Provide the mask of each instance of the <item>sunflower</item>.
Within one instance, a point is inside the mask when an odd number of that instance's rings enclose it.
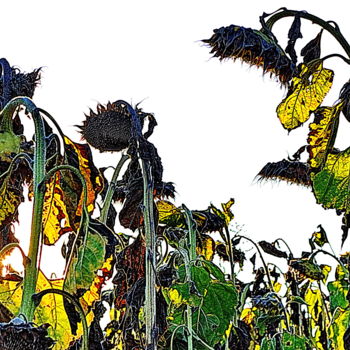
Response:
[[[234,25],[214,29],[214,33],[210,39],[203,40],[204,43],[211,47],[211,52],[221,60],[229,58],[237,59],[238,58],[251,65],[262,67],[265,73],[268,72],[277,76],[281,83],[287,83],[292,77],[295,70],[295,65],[286,54],[273,37],[260,31]]]
[[[86,120],[84,120],[82,126],[78,126],[81,130],[82,138],[86,140],[89,144],[101,152],[110,151],[121,151],[129,146],[129,141],[132,135],[132,119],[131,114],[126,104],[121,101],[117,101],[113,103],[108,102],[106,106],[99,104],[97,106],[97,111],[95,112],[90,109],[90,114],[86,115]],[[136,109],[136,112],[140,118],[142,125],[143,115],[144,114],[140,109]]]
[[[55,343],[48,335],[47,329],[49,325],[47,324],[41,325],[43,326],[36,327],[29,323],[25,323],[24,321],[16,321],[20,319],[16,319],[8,323],[0,323],[0,348],[3,350],[23,349],[32,350],[45,350],[52,349]]]
[[[24,96],[32,98],[34,94],[35,89],[40,82],[40,76],[41,68],[36,69],[29,73],[25,73],[21,72],[18,68],[11,67],[11,77],[9,87],[9,99],[11,99],[20,96]],[[0,83],[0,95],[3,95],[4,89],[3,82],[1,78]]]

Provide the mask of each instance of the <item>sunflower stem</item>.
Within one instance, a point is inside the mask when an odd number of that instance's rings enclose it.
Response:
[[[297,15],[304,19],[308,20],[318,25],[329,32],[339,43],[342,47],[350,59],[350,46],[349,44],[340,31],[337,25],[333,26],[329,22],[325,21],[320,18],[316,16],[303,11],[299,11],[284,9],[281,11],[276,13],[271,16],[265,23],[267,28],[271,30],[274,24],[279,20],[286,17],[293,17]]]
[[[129,159],[128,155],[123,154],[118,163],[116,168],[115,169],[111,180],[109,183],[106,195],[103,204],[99,220],[103,223],[106,224],[108,217],[109,210],[112,202],[113,195],[115,191],[117,180],[122,167],[123,167],[124,163]]]
[[[251,239],[245,236],[241,235],[236,235],[237,238],[242,238],[247,240],[252,243],[255,247],[259,255],[263,265],[266,276],[267,276],[269,288],[270,288],[271,292],[274,292],[274,289],[270,274],[266,263],[262,253],[258,245]]]
[[[153,213],[153,184],[151,178],[150,166],[148,161],[141,159],[144,191],[143,200],[144,227],[145,231],[146,257],[145,255],[146,275],[145,302],[146,343],[146,350],[157,350],[156,316],[156,292],[155,285],[156,279],[155,268],[156,264],[155,247],[156,240],[154,216]]]
[[[24,277],[22,301],[20,309],[20,313],[24,315],[29,322],[33,320],[35,307],[31,297],[36,291],[39,268],[38,263],[38,255],[40,248],[42,232],[42,224],[43,208],[45,192],[40,186],[45,176],[46,150],[46,141],[43,121],[39,112],[36,110],[32,113],[35,129],[35,148],[34,155],[33,178],[33,182],[34,198],[32,216],[31,232],[27,262],[24,268]]]
[[[187,249],[188,249],[189,262],[187,264],[185,261],[185,267],[187,278],[188,283],[192,283],[191,267],[196,258],[196,237],[195,224],[191,212],[183,203],[182,207],[184,211],[185,216],[188,229],[188,245]],[[192,309],[190,305],[187,305],[186,311],[187,321],[187,329],[189,333],[187,341],[187,350],[193,350],[193,336],[194,338],[193,330],[192,313]]]

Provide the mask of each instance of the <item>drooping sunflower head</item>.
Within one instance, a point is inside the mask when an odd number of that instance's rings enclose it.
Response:
[[[295,68],[294,64],[273,38],[265,34],[260,31],[233,25],[215,29],[211,38],[202,41],[211,47],[211,53],[221,60],[229,58],[235,59],[239,58],[248,64],[257,66],[263,68],[264,72],[268,72],[277,76],[281,83],[286,83],[292,78]]]
[[[55,341],[51,339],[48,335],[47,327],[50,325],[46,324],[38,327],[32,325],[28,323],[15,323],[14,320],[8,323],[0,323],[0,348],[3,350],[21,349],[34,350],[48,350],[53,348]],[[14,319],[18,321],[18,318]]]
[[[103,152],[108,151],[120,151],[128,147],[132,134],[133,122],[130,110],[125,102],[119,100],[113,103],[108,102],[106,106],[99,104],[97,106],[97,111],[95,112],[90,109],[90,113],[83,122],[83,126],[78,126],[81,130],[82,138],[86,140],[91,146]],[[142,128],[144,119],[151,114],[144,113],[140,108],[135,108],[135,112],[139,119]]]
[[[22,73],[19,68],[11,67],[11,77],[9,86],[10,90],[10,94],[9,98],[11,99],[20,96],[24,96],[32,98],[34,94],[35,89],[40,82],[40,78],[41,68],[36,69],[29,73]],[[0,80],[0,93],[2,96],[4,88],[2,80]]]
[[[306,187],[311,186],[311,170],[308,164],[298,161],[292,161],[284,159],[282,161],[276,162],[270,162],[265,165],[260,171],[257,176],[260,181],[264,179],[266,180],[285,181],[290,184],[294,184],[301,185]]]

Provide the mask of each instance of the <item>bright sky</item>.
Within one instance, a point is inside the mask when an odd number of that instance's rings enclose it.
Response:
[[[134,104],[143,101],[140,106],[147,112],[153,112],[159,124],[151,139],[157,147],[164,164],[164,181],[174,181],[178,193],[177,204],[184,203],[192,209],[205,209],[211,202],[218,206],[233,196],[237,201],[233,208],[237,224],[244,225],[243,231],[254,240],[283,238],[298,252],[307,247],[309,237],[320,223],[324,226],[336,251],[340,248],[341,220],[333,211],[326,211],[317,205],[310,190],[285,184],[257,183],[253,178],[267,162],[281,160],[292,154],[306,142],[308,126],[299,129],[288,136],[276,117],[275,109],[287,92],[275,81],[261,75],[263,71],[230,61],[221,63],[216,59],[211,59],[208,49],[199,40],[211,37],[213,28],[234,24],[259,29],[259,16],[264,12],[271,12],[283,6],[307,11],[324,19],[337,21],[345,37],[350,38],[347,2],[336,5],[325,1],[309,2],[299,0],[283,1],[271,0],[267,2],[257,1],[141,1],[19,1],[13,0],[1,4],[1,55],[26,72],[43,65],[42,83],[34,97],[35,104],[48,111],[57,119],[65,133],[76,141],[81,140],[74,125],[80,124],[90,107],[95,109],[96,104],[123,99]],[[327,103],[332,104],[338,96],[340,87],[348,80],[350,69],[340,59],[330,59],[325,67],[335,69],[335,83]],[[97,153],[98,166],[116,165],[120,154],[101,154]],[[298,44],[299,49],[317,34],[318,27],[302,23],[302,27],[305,39]],[[341,124],[341,142],[336,145],[345,149],[349,127],[342,117]],[[342,52],[340,47],[329,42],[322,53]],[[288,26],[276,25],[281,30],[280,43],[285,46]],[[281,21],[290,25],[290,19]]]

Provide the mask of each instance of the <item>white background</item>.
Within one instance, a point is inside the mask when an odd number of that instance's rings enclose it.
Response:
[[[156,144],[164,166],[164,181],[174,181],[177,191],[177,204],[184,203],[192,209],[205,209],[211,202],[218,206],[233,196],[236,201],[234,207],[235,221],[247,235],[255,240],[284,238],[298,254],[307,247],[309,237],[319,224],[323,224],[336,251],[340,250],[341,218],[317,205],[310,189],[282,183],[257,183],[255,176],[268,161],[278,161],[292,154],[305,143],[308,131],[307,125],[288,135],[277,119],[275,109],[287,92],[276,80],[262,75],[262,71],[236,61],[221,62],[212,58],[201,40],[210,37],[214,28],[233,24],[260,29],[259,16],[264,12],[271,12],[283,6],[293,9],[305,10],[326,20],[333,20],[338,23],[345,37],[350,38],[349,11],[345,1],[316,1],[312,3],[298,0],[288,1],[144,1],[12,1],[1,3],[1,56],[6,57],[10,63],[28,72],[37,67],[43,66],[42,83],[36,90],[34,102],[51,113],[61,125],[64,132],[75,141],[80,141],[80,136],[74,126],[81,123],[90,107],[95,109],[97,104],[123,99],[134,104],[143,101],[140,106],[147,112],[153,112],[159,124],[150,140]],[[338,97],[340,88],[349,79],[350,67],[338,59],[331,59],[324,65],[335,70],[335,83],[325,103],[333,104]],[[302,22],[303,39],[298,41],[299,50],[319,32],[317,26]],[[337,146],[343,149],[349,146],[348,123],[342,117]],[[115,165],[120,157],[117,153],[100,154],[96,152],[98,166]],[[275,26],[281,45],[285,48],[287,32],[292,19],[285,19]],[[323,55],[333,52],[343,53],[341,47],[328,39],[323,46]],[[24,223],[29,221],[30,213],[26,213],[28,219],[23,219],[20,229],[22,236],[29,233]]]

